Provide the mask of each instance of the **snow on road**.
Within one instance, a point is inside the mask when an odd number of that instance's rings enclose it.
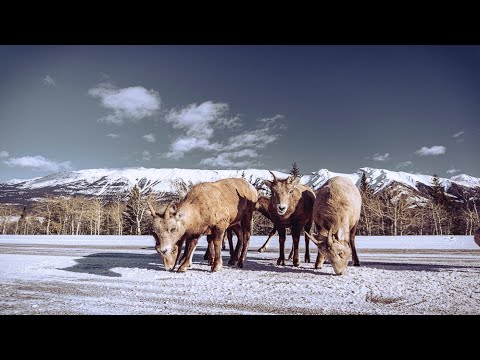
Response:
[[[253,237],[244,270],[228,266],[228,251],[223,251],[224,267],[220,272],[212,273],[203,258],[206,242],[202,238],[194,255],[192,268],[182,274],[164,271],[161,260],[153,247],[153,237],[75,236],[0,236],[0,314],[480,314],[480,249],[473,241],[473,236],[356,237],[362,267],[350,267],[348,275],[336,276],[328,263],[322,270],[313,270],[313,263],[303,263],[296,269],[289,260],[284,268],[276,265],[278,238],[272,240],[266,253],[255,252],[266,237]],[[304,248],[302,243],[300,254],[303,261]]]

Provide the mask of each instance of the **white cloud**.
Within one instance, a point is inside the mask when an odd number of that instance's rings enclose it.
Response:
[[[258,120],[263,123],[268,127],[270,128],[274,128],[278,127],[282,129],[284,129],[286,128],[285,124],[280,120],[284,119],[284,115],[282,115],[278,114],[274,116],[269,118],[262,118]]]
[[[114,133],[110,133],[105,136],[112,138],[113,139],[119,138],[121,136],[118,134]]]
[[[377,153],[372,156],[373,161],[387,161],[385,160],[389,159],[389,153],[381,154]]]
[[[55,172],[62,170],[71,170],[71,161],[61,162],[56,162],[48,159],[42,156],[36,156],[27,156],[16,158],[12,158],[2,161],[7,165],[11,167],[27,167],[36,170],[52,171]]]
[[[242,161],[234,161],[233,159],[249,157],[247,158],[255,158],[259,155],[253,150],[249,149],[244,149],[244,150],[233,152],[225,152],[220,154],[215,157],[206,158],[201,160],[200,164],[203,165],[215,166],[226,167],[240,167],[251,166],[253,165],[251,161],[244,160]]]
[[[247,166],[247,161],[236,161],[232,160],[244,157],[254,158],[258,156],[257,150],[265,147],[280,137],[276,130],[285,130],[285,125],[280,121],[285,117],[281,115],[276,115],[270,118],[263,118],[258,120],[259,129],[246,131],[236,135],[228,137],[224,132],[220,134],[217,129],[234,129],[243,125],[239,115],[232,116],[228,115],[229,108],[228,104],[206,101],[200,104],[194,103],[180,109],[173,109],[168,112],[165,118],[166,122],[172,124],[173,128],[184,132],[171,142],[169,151],[160,156],[173,160],[182,159],[186,153],[196,150],[216,153],[216,155],[203,159],[200,164],[205,165],[231,167]],[[231,150],[239,150],[234,152]]]
[[[453,168],[448,170],[445,172],[449,174],[454,174],[460,172],[461,170]]]
[[[148,133],[150,134],[143,135],[142,137],[145,141],[153,143],[156,142],[156,139],[154,134],[152,133]]]
[[[7,151],[3,150],[1,151],[0,152],[0,158],[7,157],[9,156],[9,153]]]
[[[397,164],[395,168],[398,170],[399,169],[405,168],[410,166],[414,163],[411,161],[403,161],[405,162],[401,162]]]
[[[252,131],[247,131],[240,134],[232,137],[228,139],[227,143],[224,147],[225,150],[232,150],[237,149],[243,147],[264,148],[269,144],[274,142],[281,136],[278,134],[271,133],[269,128],[265,128]]]
[[[454,136],[451,137],[456,138],[457,138],[463,134],[464,134],[464,131],[463,130],[459,132],[452,135]]]
[[[54,80],[50,75],[46,75],[45,78],[43,78],[42,82],[44,85],[49,87],[50,86],[56,86],[56,84]]]
[[[446,147],[442,146],[433,146],[429,148],[424,146],[425,147],[423,147],[415,152],[417,154],[421,156],[432,156],[444,154],[446,153]]]
[[[147,90],[146,88],[139,86],[123,88],[119,89],[108,83],[103,83],[89,90],[88,94],[101,100],[101,105],[112,112],[98,120],[101,121],[120,125],[126,120],[137,121],[152,116],[160,109],[161,101],[160,95],[155,90]]]
[[[183,158],[185,153],[191,151],[195,149],[199,149],[205,151],[215,151],[220,149],[220,144],[214,143],[210,143],[209,139],[201,139],[194,137],[182,137],[176,139],[170,146],[171,151],[163,155],[163,157],[174,160],[177,160]]]
[[[165,119],[167,123],[171,123],[174,128],[184,130],[187,136],[203,138],[211,138],[214,132],[214,127],[225,127],[229,128],[239,126],[239,117],[237,116],[229,118],[225,116],[228,111],[228,104],[222,103],[215,103],[211,101],[206,101],[199,105],[195,103],[179,110],[174,109],[170,110]]]
[[[142,152],[142,160],[145,161],[150,161],[151,159],[151,155],[149,151],[146,150]]]

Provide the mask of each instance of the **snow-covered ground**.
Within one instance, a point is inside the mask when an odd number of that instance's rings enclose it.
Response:
[[[228,251],[223,251],[224,269],[212,274],[203,258],[206,242],[202,238],[194,255],[192,268],[181,274],[164,271],[161,260],[153,247],[153,237],[79,236],[0,236],[0,314],[480,314],[480,249],[474,242],[472,236],[356,237],[362,267],[350,267],[348,275],[336,276],[328,263],[322,270],[313,270],[313,263],[303,263],[304,245],[302,240],[300,255],[302,262],[299,268],[293,267],[290,260],[285,267],[276,266],[278,237],[273,238],[266,253],[255,252],[267,237],[253,237],[244,270],[228,266]],[[312,262],[316,256],[311,249]],[[291,241],[287,240],[288,251]]]

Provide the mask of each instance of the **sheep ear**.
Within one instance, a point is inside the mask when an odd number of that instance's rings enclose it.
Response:
[[[298,185],[299,185],[300,181],[300,178],[296,178],[290,181],[291,183],[294,187]]]
[[[169,209],[170,215],[174,216],[178,209],[177,210],[177,205],[175,204],[171,204]]]
[[[272,184],[272,182],[268,180],[263,180],[264,185],[270,188],[271,188]]]

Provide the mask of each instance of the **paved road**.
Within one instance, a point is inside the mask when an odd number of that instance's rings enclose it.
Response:
[[[429,250],[361,249],[359,256],[363,266],[351,269],[346,276],[335,276],[329,264],[320,270],[313,270],[313,262],[296,268],[289,261],[286,267],[275,266],[276,249],[263,253],[249,251],[245,269],[227,266],[228,253],[223,251],[225,267],[219,273],[211,273],[203,258],[204,246],[199,246],[194,256],[192,268],[185,274],[166,272],[152,246],[98,245],[77,243],[73,245],[51,244],[36,244],[4,242],[0,239],[0,314],[480,314],[480,250]]]

